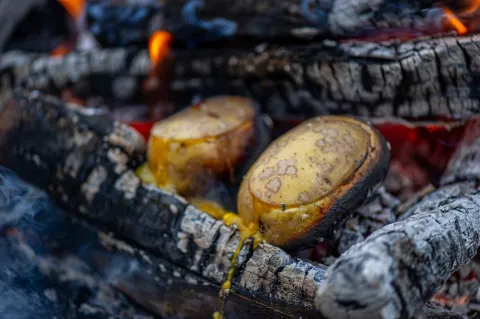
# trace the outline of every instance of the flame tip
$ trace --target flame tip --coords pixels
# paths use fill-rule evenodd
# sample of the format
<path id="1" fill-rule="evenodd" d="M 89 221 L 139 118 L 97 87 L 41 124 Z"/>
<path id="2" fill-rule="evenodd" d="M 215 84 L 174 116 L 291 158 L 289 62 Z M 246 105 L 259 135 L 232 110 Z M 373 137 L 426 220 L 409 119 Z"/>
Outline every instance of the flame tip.
<path id="1" fill-rule="evenodd" d="M 154 67 L 158 67 L 165 58 L 169 54 L 170 48 L 171 43 L 173 39 L 172 35 L 166 31 L 155 31 L 150 37 L 148 46 L 150 58 Z"/>

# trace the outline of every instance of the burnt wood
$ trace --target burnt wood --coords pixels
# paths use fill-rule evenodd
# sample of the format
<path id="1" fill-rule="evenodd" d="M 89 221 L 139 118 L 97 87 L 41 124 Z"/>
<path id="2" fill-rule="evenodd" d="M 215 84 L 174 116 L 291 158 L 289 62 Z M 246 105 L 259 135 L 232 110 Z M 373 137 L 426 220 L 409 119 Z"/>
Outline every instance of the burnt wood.
<path id="1" fill-rule="evenodd" d="M 240 239 L 238 231 L 224 226 L 222 221 L 218 221 L 188 204 L 184 199 L 154 187 L 142 185 L 132 169 L 143 160 L 143 146 L 132 129 L 97 114 L 87 114 L 83 111 L 67 106 L 55 98 L 23 93 L 17 90 L 11 100 L 0 110 L 0 163 L 10 168 L 27 180 L 48 191 L 62 207 L 86 217 L 107 230 L 111 230 L 134 242 L 154 254 L 160 256 L 217 285 L 222 283 L 231 264 L 231 259 Z M 294 258 L 279 248 L 262 242 L 254 251 L 252 241 L 248 240 L 241 250 L 238 260 L 232 288 L 238 293 L 312 312 L 314 296 L 323 276 L 323 268 Z"/>
<path id="2" fill-rule="evenodd" d="M 259 101 L 263 111 L 274 116 L 302 116 L 329 114 L 345 114 L 375 117 L 400 117 L 414 119 L 441 117 L 461 119 L 480 113 L 479 70 L 478 63 L 480 36 L 473 35 L 460 37 L 453 36 L 421 38 L 401 43 L 395 41 L 378 43 L 372 42 L 339 42 L 327 40 L 314 44 L 284 46 L 260 45 L 253 50 L 216 49 L 176 50 L 170 87 L 179 105 L 189 105 L 193 97 L 207 97 L 224 93 L 250 96 Z M 123 101 L 139 98 L 142 82 L 150 72 L 150 62 L 146 51 L 135 51 L 119 48 L 70 54 L 61 58 L 16 53 L 7 53 L 0 58 L 0 68 L 7 82 L 13 79 L 12 85 L 45 92 L 57 92 L 67 86 L 73 87 L 79 95 L 96 94 L 114 97 Z"/>
<path id="3" fill-rule="evenodd" d="M 224 279 L 239 238 L 239 233 L 189 205 L 184 199 L 153 187 L 143 186 L 131 170 L 144 160 L 144 144 L 133 131 L 126 126 L 111 121 L 103 115 L 94 114 L 62 102 L 55 98 L 17 90 L 0 109 L 0 163 L 11 168 L 27 180 L 45 189 L 61 206 L 86 218 L 106 231 L 113 231 L 141 248 L 131 254 L 137 259 L 145 255 L 169 263 L 181 273 L 177 285 L 191 275 L 212 285 L 206 294 L 212 298 L 217 297 L 218 288 Z M 273 306 L 288 317 L 302 312 L 305 316 L 319 316 L 320 310 L 329 316 L 380 316 L 407 317 L 414 314 L 452 272 L 473 257 L 479 244 L 480 196 L 469 182 L 448 185 L 425 197 L 404 220 L 385 227 L 375 232 L 365 241 L 352 247 L 329 269 L 326 283 L 323 278 L 324 268 L 294 258 L 280 249 L 264 243 L 254 250 L 248 241 L 241 250 L 233 286 L 240 299 L 258 302 L 260 308 Z M 126 245 L 102 234 L 101 242 L 121 250 Z M 162 289 L 171 277 L 171 273 L 165 277 L 166 282 L 157 282 L 152 289 Z M 153 302 L 146 307 L 162 307 L 162 303 Z M 342 299 L 346 292 L 348 299 Z"/>
<path id="4" fill-rule="evenodd" d="M 190 0 L 164 1 L 161 6 L 154 1 L 131 1 L 127 4 L 120 5 L 112 0 L 94 1 L 87 5 L 87 15 L 90 23 L 89 28 L 104 45 L 118 46 L 132 43 L 130 39 L 134 37 L 137 43 L 145 42 L 144 35 L 156 29 L 166 30 L 173 34 L 177 42 L 186 42 L 191 45 L 200 45 L 226 39 L 229 44 L 245 46 L 249 43 L 264 40 L 272 42 L 307 40 L 327 38 L 343 38 L 373 35 L 400 29 L 414 33 L 442 31 L 442 25 L 438 21 L 441 17 L 441 11 L 433 5 L 434 1 L 424 0 L 411 1 L 405 0 L 396 1 L 388 0 L 371 1 L 361 0 L 320 1 L 314 0 L 259 0 L 255 1 L 215 0 Z M 454 10 L 466 5 L 461 2 L 441 1 Z M 116 30 L 112 25 L 112 21 L 118 21 Z M 156 12 L 155 18 L 149 12 Z M 111 35 L 106 40 L 105 34 Z M 130 30 L 123 29 L 129 25 Z"/>
<path id="5" fill-rule="evenodd" d="M 448 278 L 454 272 L 467 263 L 475 256 L 480 245 L 480 191 L 474 181 L 479 177 L 475 168 L 478 148 L 478 137 L 473 139 L 475 129 L 479 124 L 474 120 L 465 133 L 464 140 L 451 159 L 443 181 L 444 185 L 426 196 L 403 215 L 404 219 L 384 227 L 370 235 L 365 241 L 350 248 L 329 268 L 324 277 L 324 283 L 316 293 L 316 307 L 326 315 L 342 318 L 409 318 L 425 303 Z"/>
<path id="6" fill-rule="evenodd" d="M 111 234 L 107 234 L 89 223 L 66 214 L 51 203 L 46 194 L 16 178 L 12 172 L 0 167 L 0 191 L 10 196 L 0 199 L 0 249 L 2 253 L 0 291 L 4 291 L 0 305 L 18 305 L 2 314 L 33 316 L 40 318 L 55 316 L 67 316 L 71 318 L 104 318 L 110 316 L 117 318 L 149 318 L 156 315 L 162 318 L 210 318 L 213 311 L 217 310 L 219 286 L 199 276 L 148 252 Z M 252 296 L 245 296 L 232 292 L 226 302 L 226 314 L 229 318 L 319 318 L 318 314 L 306 312 L 300 308 L 262 301 Z M 464 318 L 435 305 L 428 304 L 414 317 L 419 318 Z M 151 315 L 138 308 L 148 309 Z M 24 282 L 35 283 L 33 287 Z M 10 297 L 15 298 L 15 302 L 10 302 Z"/>
<path id="7" fill-rule="evenodd" d="M 105 233 L 89 223 L 66 214 L 52 203 L 45 193 L 19 180 L 7 169 L 0 167 L 0 250 L 4 258 L 0 261 L 0 291 L 3 291 L 0 306 L 18 305 L 2 315 L 48 318 L 53 316 L 73 318 L 153 318 L 211 318 L 214 311 L 218 310 L 218 285 L 140 248 L 133 243 L 128 243 L 111 234 Z M 299 315 L 306 318 L 314 318 L 301 307 L 284 306 L 232 292 L 226 302 L 226 315 L 230 318 L 295 318 Z M 17 298 L 13 303 L 9 297 Z M 145 313 L 142 309 L 147 309 L 150 314 Z M 4 199 L 1 194 L 9 194 Z"/>

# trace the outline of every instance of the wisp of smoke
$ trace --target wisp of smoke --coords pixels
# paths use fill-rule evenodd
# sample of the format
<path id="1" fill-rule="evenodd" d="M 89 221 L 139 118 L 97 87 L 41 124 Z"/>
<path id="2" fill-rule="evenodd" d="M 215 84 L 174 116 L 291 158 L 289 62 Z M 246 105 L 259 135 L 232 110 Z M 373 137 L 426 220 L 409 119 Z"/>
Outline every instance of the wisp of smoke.
<path id="1" fill-rule="evenodd" d="M 22 181 L 11 171 L 4 167 L 0 166 L 0 230 L 13 226 L 17 223 L 24 217 L 33 217 L 41 211 L 47 209 L 53 209 L 53 205 L 46 194 L 40 190 Z"/>
<path id="2" fill-rule="evenodd" d="M 5 318 L 23 319 L 30 318 L 47 318 L 57 314 L 59 310 L 54 304 L 48 302 L 44 295 L 44 289 L 48 284 L 36 268 L 35 256 L 23 246 L 8 238 L 6 230 L 18 227 L 33 227 L 37 229 L 42 228 L 42 223 L 37 223 L 34 217 L 42 210 L 49 209 L 54 207 L 49 200 L 47 195 L 41 191 L 23 182 L 9 170 L 0 166 L 0 317 Z"/>

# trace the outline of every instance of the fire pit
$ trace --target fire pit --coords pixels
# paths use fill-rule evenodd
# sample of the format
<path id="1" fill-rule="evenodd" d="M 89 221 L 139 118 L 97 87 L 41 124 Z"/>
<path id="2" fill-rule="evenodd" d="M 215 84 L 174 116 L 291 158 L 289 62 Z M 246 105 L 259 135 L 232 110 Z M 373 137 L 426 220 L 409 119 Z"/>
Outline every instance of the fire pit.
<path id="1" fill-rule="evenodd" d="M 40 189 L 33 189 L 2 167 L 0 212 L 1 253 L 12 260 L 8 279 L 0 283 L 7 290 L 30 296 L 22 302 L 37 305 L 46 316 L 180 317 L 383 318 L 475 318 L 480 310 L 477 250 L 480 244 L 479 144 L 480 129 L 477 60 L 478 51 L 477 26 L 479 4 L 474 1 L 451 2 L 411 1 L 263 1 L 252 4 L 233 1 L 30 1 L 20 10 L 15 2 L 3 0 L 8 26 L 0 35 L 0 164 Z M 32 290 L 17 282 L 32 279 L 38 287 Z M 18 310 L 7 301 L 2 306 L 14 315 Z M 42 190 L 61 208 L 56 209 Z M 24 267 L 34 270 L 30 278 Z"/>

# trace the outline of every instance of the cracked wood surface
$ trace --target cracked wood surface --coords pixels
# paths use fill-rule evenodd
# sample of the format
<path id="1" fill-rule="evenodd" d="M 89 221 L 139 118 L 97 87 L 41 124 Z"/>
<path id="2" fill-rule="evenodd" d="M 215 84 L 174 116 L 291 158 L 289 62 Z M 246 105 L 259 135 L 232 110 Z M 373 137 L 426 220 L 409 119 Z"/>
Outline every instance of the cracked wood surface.
<path id="1" fill-rule="evenodd" d="M 386 226 L 375 232 L 361 244 L 355 245 L 341 256 L 335 264 L 329 268 L 325 275 L 324 283 L 317 292 L 316 305 L 325 315 L 338 318 L 410 318 L 458 268 L 468 262 L 476 255 L 480 242 L 480 191 L 471 190 L 452 198 L 441 197 L 433 200 L 428 196 L 414 208 L 415 212 L 409 218 Z M 448 187 L 460 187 L 456 184 Z M 453 190 L 442 190 L 449 192 Z"/>
<path id="2" fill-rule="evenodd" d="M 126 250 L 141 259 L 163 258 L 178 266 L 177 272 L 169 275 L 184 283 L 191 274 L 217 287 L 223 280 L 239 238 L 238 233 L 189 205 L 182 199 L 153 187 L 143 187 L 130 169 L 143 160 L 143 144 L 125 125 L 109 124 L 105 118 L 63 104 L 56 99 L 17 91 L 14 99 L 0 109 L 1 164 L 12 168 L 26 179 L 49 191 L 60 205 L 91 220 L 107 231 L 113 231 L 139 245 L 147 251 L 129 249 L 127 244 L 102 236 L 103 245 Z M 373 235 L 363 243 L 346 253 L 340 260 L 356 253 L 364 252 L 371 257 L 370 249 L 376 249 L 384 259 L 382 265 L 390 265 L 398 271 L 381 278 L 404 283 L 389 289 L 377 290 L 370 296 L 379 302 L 362 310 L 375 313 L 381 306 L 381 300 L 391 301 L 389 293 L 402 293 L 402 298 L 409 298 L 408 309 L 401 310 L 403 304 L 394 298 L 388 311 L 402 311 L 401 315 L 412 314 L 428 299 L 422 293 L 429 294 L 459 266 L 471 256 L 475 242 L 475 236 L 468 241 L 458 242 L 453 239 L 457 225 L 464 226 L 475 235 L 478 230 L 476 204 L 477 193 L 466 195 L 473 185 L 454 184 L 431 194 L 428 200 L 424 199 L 414 216 L 402 222 L 396 232 L 384 228 L 377 232 L 386 232 L 385 236 Z M 239 295 L 277 308 L 287 317 L 303 312 L 305 316 L 320 316 L 313 308 L 314 292 L 322 288 L 323 268 L 295 259 L 280 249 L 264 243 L 253 251 L 250 242 L 242 248 L 233 287 Z M 393 256 L 378 247 L 375 238 L 400 241 Z M 348 270 L 350 274 L 364 268 L 369 274 L 373 269 L 386 270 L 375 261 Z M 433 243 L 441 245 L 432 250 L 422 251 L 430 237 L 422 229 L 436 230 Z M 348 286 L 342 281 L 343 286 L 352 288 L 354 296 L 368 288 L 352 280 Z M 426 282 L 417 284 L 417 280 L 408 277 L 414 273 L 428 274 Z M 163 303 L 153 302 L 143 306 L 160 312 Z M 436 255 L 427 255 L 442 252 L 451 257 L 450 264 Z M 438 227 L 435 213 L 445 219 L 445 225 Z M 406 241 L 395 235 L 408 233 L 409 229 L 414 229 Z M 406 294 L 411 284 L 422 291 Z M 409 257 L 413 248 L 418 248 L 419 256 Z M 431 309 L 424 308 L 422 314 L 434 315 Z M 438 266 L 441 272 L 431 271 L 430 265 Z M 430 256 L 432 263 L 426 263 L 422 256 Z M 404 264 L 411 264 L 410 272 L 405 272 Z M 157 282 L 153 287 L 163 287 L 165 282 Z M 329 271 L 337 274 L 336 263 Z M 41 146 L 36 142 L 39 136 L 44 141 Z M 336 309 L 334 315 L 338 316 L 345 313 Z M 141 300 L 143 295 L 129 292 Z M 456 244 L 444 245 L 450 239 Z M 376 299 L 378 293 L 385 299 Z M 329 301 L 322 296 L 323 303 Z M 331 301 L 330 306 L 338 305 Z M 453 206 L 458 210 L 449 210 Z"/>
<path id="3" fill-rule="evenodd" d="M 84 220 L 80 220 L 55 207 L 44 192 L 19 180 L 7 169 L 0 167 L 0 191 L 15 194 L 0 203 L 0 250 L 3 256 L 0 265 L 0 290 L 2 294 L 0 309 L 5 305 L 9 309 L 1 313 L 9 318 L 20 314 L 30 318 L 48 318 L 66 316 L 70 318 L 150 318 L 154 315 L 163 318 L 210 318 L 214 311 L 218 310 L 219 296 L 219 286 L 165 259 L 141 249 L 132 242 L 128 243 L 110 233 L 105 233 Z M 300 315 L 306 318 L 313 318 L 304 308 L 277 304 L 232 292 L 226 302 L 225 310 L 228 318 L 296 318 Z M 24 281 L 37 283 L 34 285 L 21 285 Z M 153 315 L 147 315 L 140 307 L 148 310 Z M 9 302 L 10 297 L 16 298 L 15 302 Z"/>
<path id="4" fill-rule="evenodd" d="M 478 139 L 471 139 L 478 125 L 475 120 L 467 129 L 463 141 L 450 161 L 441 187 L 428 195 L 405 213 L 402 220 L 384 227 L 370 235 L 364 242 L 355 245 L 341 256 L 326 272 L 323 283 L 316 295 L 316 307 L 327 316 L 342 318 L 409 318 L 422 306 L 449 277 L 453 273 L 475 256 L 480 245 L 480 192 L 472 180 L 479 179 L 474 164 L 478 148 Z"/>
<path id="5" fill-rule="evenodd" d="M 174 52 L 175 59 L 170 87 L 179 102 L 189 105 L 193 96 L 205 97 L 224 93 L 246 95 L 258 100 L 264 111 L 274 116 L 336 114 L 384 117 L 395 116 L 407 118 L 430 118 L 435 117 L 466 118 L 480 112 L 478 84 L 480 80 L 480 36 L 422 38 L 400 43 L 394 41 L 386 43 L 360 42 L 338 42 L 326 40 L 316 44 L 282 47 L 259 45 L 252 51 L 245 51 L 229 49 L 219 50 L 198 49 L 194 51 L 178 50 Z M 0 59 L 0 70 L 4 70 L 4 81 L 12 77 L 16 80 L 15 84 L 30 90 L 53 92 L 68 86 L 73 86 L 79 94 L 100 94 L 114 97 L 120 100 L 128 100 L 138 97 L 142 81 L 150 73 L 150 63 L 146 51 L 133 53 L 121 48 L 80 53 L 73 53 L 61 58 L 15 53 L 4 54 Z"/>
<path id="6" fill-rule="evenodd" d="M 153 253 L 157 254 L 218 285 L 225 279 L 233 253 L 239 241 L 239 233 L 191 206 L 183 199 L 154 187 L 142 185 L 132 169 L 143 160 L 143 144 L 132 130 L 118 123 L 111 122 L 103 116 L 88 114 L 64 105 L 56 99 L 16 91 L 14 98 L 0 109 L 1 164 L 10 168 L 27 180 L 48 191 L 58 203 L 70 211 L 83 215 L 96 223 L 133 241 Z M 234 279 L 233 290 L 270 301 L 312 311 L 315 292 L 323 276 L 323 268 L 295 259 L 279 248 L 263 243 L 253 251 L 251 240 L 247 242 L 241 250 Z"/>

